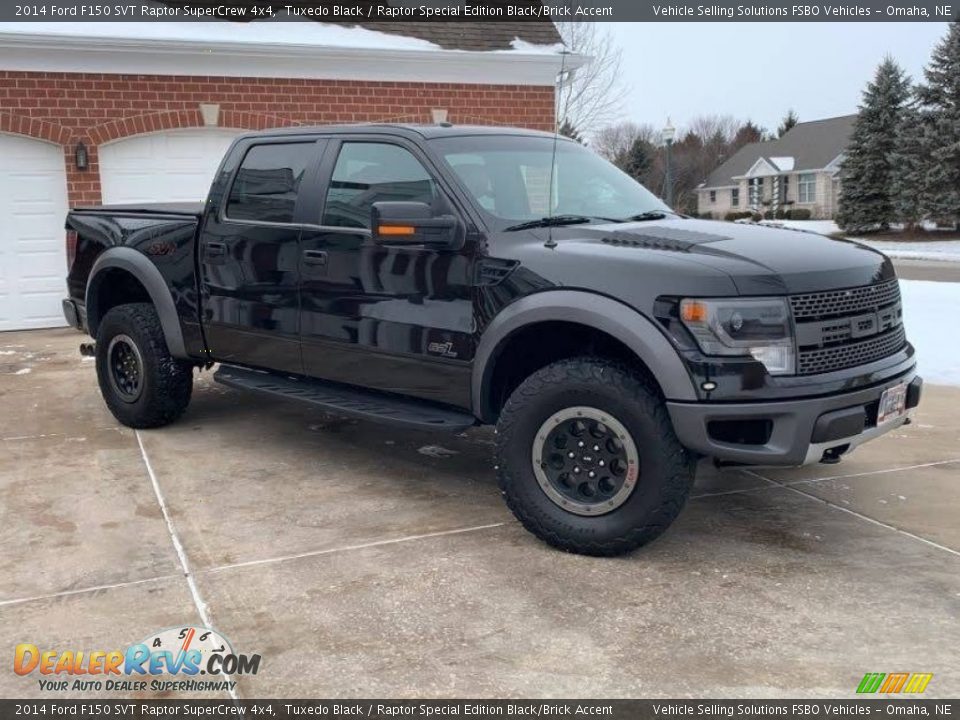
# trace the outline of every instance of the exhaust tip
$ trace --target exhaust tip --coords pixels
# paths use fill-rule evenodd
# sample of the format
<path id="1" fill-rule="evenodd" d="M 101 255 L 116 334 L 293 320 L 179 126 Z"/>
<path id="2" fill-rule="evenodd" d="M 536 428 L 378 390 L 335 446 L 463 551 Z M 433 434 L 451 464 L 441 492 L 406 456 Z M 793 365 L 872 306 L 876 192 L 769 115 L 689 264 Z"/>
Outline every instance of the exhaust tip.
<path id="1" fill-rule="evenodd" d="M 80 355 L 87 357 L 94 357 L 96 353 L 96 347 L 95 343 L 80 343 Z"/>

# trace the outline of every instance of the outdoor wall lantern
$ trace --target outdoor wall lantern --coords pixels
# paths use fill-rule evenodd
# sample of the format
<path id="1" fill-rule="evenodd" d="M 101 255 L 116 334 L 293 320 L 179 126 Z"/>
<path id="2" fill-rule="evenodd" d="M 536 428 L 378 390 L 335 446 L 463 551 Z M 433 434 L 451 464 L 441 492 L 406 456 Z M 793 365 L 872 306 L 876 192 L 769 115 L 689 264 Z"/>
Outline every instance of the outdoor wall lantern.
<path id="1" fill-rule="evenodd" d="M 87 170 L 89 161 L 87 148 L 84 143 L 81 141 L 77 143 L 75 150 L 75 164 L 77 169 L 83 171 Z"/>

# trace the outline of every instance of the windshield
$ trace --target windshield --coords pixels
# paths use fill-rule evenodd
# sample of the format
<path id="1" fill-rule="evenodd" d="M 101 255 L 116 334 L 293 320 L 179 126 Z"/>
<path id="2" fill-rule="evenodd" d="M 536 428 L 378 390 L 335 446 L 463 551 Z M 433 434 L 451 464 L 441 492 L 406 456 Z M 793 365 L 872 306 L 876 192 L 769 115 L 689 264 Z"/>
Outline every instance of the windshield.
<path id="1" fill-rule="evenodd" d="M 431 141 L 493 225 L 499 229 L 548 216 L 571 215 L 618 220 L 648 212 L 670 212 L 666 205 L 633 179 L 599 156 L 577 143 L 562 138 L 556 142 L 556 161 L 551 201 L 548 205 L 551 160 L 555 143 L 551 137 L 491 135 L 483 136 L 438 138 Z"/>

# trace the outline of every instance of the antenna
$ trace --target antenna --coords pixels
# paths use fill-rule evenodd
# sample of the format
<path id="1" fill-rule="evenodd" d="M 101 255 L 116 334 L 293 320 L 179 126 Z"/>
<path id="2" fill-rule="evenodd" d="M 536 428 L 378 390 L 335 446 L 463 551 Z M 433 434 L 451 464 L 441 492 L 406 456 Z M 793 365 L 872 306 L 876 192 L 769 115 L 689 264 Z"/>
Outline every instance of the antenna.
<path id="1" fill-rule="evenodd" d="M 548 221 L 553 215 L 553 193 L 558 140 L 560 127 L 559 120 L 562 93 L 565 80 L 565 61 L 568 51 L 564 48 L 561 52 L 561 66 L 558 78 L 557 98 L 555 105 L 555 124 L 551 159 L 547 201 L 548 203 L 547 215 Z M 551 248 L 556 247 L 557 243 L 553 239 L 553 227 L 548 223 L 548 239 L 544 246 Z"/>

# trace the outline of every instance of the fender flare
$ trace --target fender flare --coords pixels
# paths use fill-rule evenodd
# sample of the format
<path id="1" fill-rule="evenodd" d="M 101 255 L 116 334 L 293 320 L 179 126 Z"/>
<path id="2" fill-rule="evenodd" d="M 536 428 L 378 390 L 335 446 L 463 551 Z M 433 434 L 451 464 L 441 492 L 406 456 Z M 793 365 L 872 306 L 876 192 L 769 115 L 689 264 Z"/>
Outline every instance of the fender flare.
<path id="1" fill-rule="evenodd" d="M 144 255 L 131 247 L 115 247 L 107 250 L 98 257 L 91 270 L 86 292 L 85 301 L 89 331 L 94 338 L 102 316 L 97 303 L 97 294 L 108 270 L 119 269 L 127 272 L 136 278 L 146 290 L 158 314 L 168 348 L 172 356 L 183 359 L 188 359 L 178 314 L 167 283 L 157 267 Z"/>
<path id="2" fill-rule="evenodd" d="M 497 359 L 514 333 L 533 324 L 548 321 L 573 322 L 600 330 L 622 342 L 650 369 L 668 400 L 697 401 L 694 384 L 677 351 L 653 322 L 636 310 L 622 303 L 604 296 L 584 291 L 566 290 L 551 290 L 524 297 L 507 306 L 490 323 L 484 332 L 475 354 L 472 377 L 472 396 L 475 415 L 487 422 L 493 421 L 489 403 L 490 382 Z"/>

